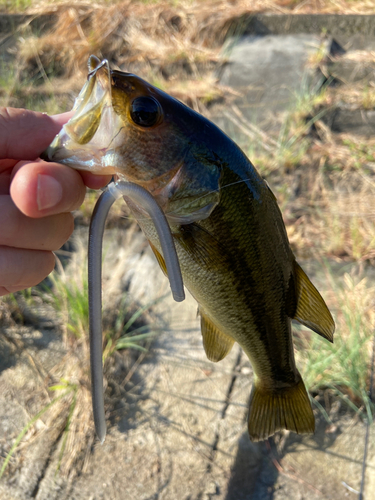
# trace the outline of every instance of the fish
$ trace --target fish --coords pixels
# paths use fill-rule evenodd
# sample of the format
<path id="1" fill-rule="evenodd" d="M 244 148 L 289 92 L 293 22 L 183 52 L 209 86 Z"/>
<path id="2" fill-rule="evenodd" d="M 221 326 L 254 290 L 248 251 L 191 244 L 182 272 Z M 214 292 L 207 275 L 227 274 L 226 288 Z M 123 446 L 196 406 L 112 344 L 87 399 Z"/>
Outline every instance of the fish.
<path id="1" fill-rule="evenodd" d="M 44 153 L 44 159 L 99 174 L 108 173 L 120 179 L 137 184 L 150 193 L 166 216 L 174 242 L 185 286 L 197 301 L 204 349 L 208 359 L 216 363 L 226 357 L 236 341 L 250 360 L 254 374 L 248 414 L 248 431 L 252 441 L 264 440 L 283 429 L 300 434 L 314 433 L 315 421 L 309 396 L 295 361 L 291 323 L 294 319 L 332 343 L 335 323 L 322 297 L 298 263 L 290 246 L 285 226 L 275 195 L 244 153 L 230 138 L 213 123 L 181 102 L 135 75 L 110 68 L 109 63 L 90 55 L 88 77 L 73 107 L 74 114 Z M 145 235 L 163 272 L 167 274 L 163 252 L 152 220 L 139 203 L 126 199 L 132 213 Z"/>

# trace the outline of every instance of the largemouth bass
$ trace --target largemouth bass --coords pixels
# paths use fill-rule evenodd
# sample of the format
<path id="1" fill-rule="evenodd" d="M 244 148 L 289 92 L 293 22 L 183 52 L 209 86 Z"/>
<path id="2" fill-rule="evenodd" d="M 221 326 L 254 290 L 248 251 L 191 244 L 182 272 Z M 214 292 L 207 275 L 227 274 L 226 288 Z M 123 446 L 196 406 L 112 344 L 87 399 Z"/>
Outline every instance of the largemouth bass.
<path id="1" fill-rule="evenodd" d="M 208 358 L 215 362 L 225 358 L 236 341 L 242 348 L 253 366 L 254 378 L 250 401 L 248 428 L 252 441 L 265 439 L 283 428 L 298 433 L 314 433 L 315 423 L 309 397 L 295 363 L 291 324 L 292 318 L 333 342 L 334 322 L 324 301 L 297 262 L 290 247 L 282 217 L 274 194 L 239 147 L 211 122 L 175 99 L 135 75 L 111 69 L 92 55 L 89 60 L 89 76 L 74 106 L 75 114 L 46 151 L 43 158 L 97 173 L 111 173 L 141 186 L 151 193 L 165 214 L 171 229 L 185 285 L 198 302 L 204 348 Z M 131 210 L 145 234 L 162 269 L 166 274 L 166 268 L 155 226 L 142 207 L 133 201 L 127 200 Z"/>

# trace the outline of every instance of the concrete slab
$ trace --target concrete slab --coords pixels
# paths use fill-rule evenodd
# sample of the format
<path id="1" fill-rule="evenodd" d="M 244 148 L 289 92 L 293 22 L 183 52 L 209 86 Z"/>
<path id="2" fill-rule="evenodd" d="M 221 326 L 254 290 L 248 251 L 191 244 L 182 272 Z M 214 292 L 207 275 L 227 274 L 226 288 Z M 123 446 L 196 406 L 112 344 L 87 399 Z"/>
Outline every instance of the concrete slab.
<path id="1" fill-rule="evenodd" d="M 312 92 L 317 83 L 316 69 L 309 69 L 309 60 L 322 48 L 322 44 L 328 46 L 328 41 L 324 42 L 318 35 L 297 34 L 295 35 L 281 35 L 247 36 L 235 41 L 231 47 L 229 43 L 229 57 L 220 76 L 220 84 L 234 89 L 240 94 L 234 101 L 247 121 L 265 131 L 272 132 L 276 136 L 282 125 L 284 113 L 294 106 L 299 97 Z M 240 143 L 248 143 L 249 138 L 244 135 L 237 116 L 233 115 L 230 121 L 230 111 L 225 110 L 225 115 L 220 112 L 214 113 L 214 121 L 230 136 Z"/>

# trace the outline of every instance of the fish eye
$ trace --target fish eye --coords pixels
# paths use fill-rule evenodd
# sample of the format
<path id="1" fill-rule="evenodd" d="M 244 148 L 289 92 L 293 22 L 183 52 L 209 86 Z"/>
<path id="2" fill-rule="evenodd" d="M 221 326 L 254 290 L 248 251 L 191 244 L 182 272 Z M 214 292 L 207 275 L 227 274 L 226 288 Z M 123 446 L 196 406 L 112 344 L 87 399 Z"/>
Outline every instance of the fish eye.
<path id="1" fill-rule="evenodd" d="M 142 96 L 134 99 L 130 106 L 130 115 L 134 123 L 140 126 L 145 127 L 149 127 L 153 126 L 159 122 L 162 115 L 160 104 L 155 99 L 151 97 Z"/>

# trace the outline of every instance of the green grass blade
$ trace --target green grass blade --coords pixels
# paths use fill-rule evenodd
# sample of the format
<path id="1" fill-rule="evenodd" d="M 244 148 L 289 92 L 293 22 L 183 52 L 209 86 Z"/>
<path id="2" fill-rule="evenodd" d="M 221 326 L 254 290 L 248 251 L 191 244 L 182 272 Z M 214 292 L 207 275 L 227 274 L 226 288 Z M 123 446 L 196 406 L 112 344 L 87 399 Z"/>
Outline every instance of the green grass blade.
<path id="1" fill-rule="evenodd" d="M 0 480 L 3 475 L 10 460 L 13 454 L 24 436 L 34 423 L 50 408 L 58 401 L 71 392 L 67 390 L 67 392 L 55 398 L 39 412 L 30 420 L 18 435 L 13 445 L 7 455 L 0 471 Z"/>
<path id="2" fill-rule="evenodd" d="M 128 331 L 128 330 L 133 323 L 149 309 L 163 300 L 170 294 L 168 293 L 158 298 L 153 300 L 144 306 L 138 309 L 132 316 L 124 326 L 123 331 Z"/>

